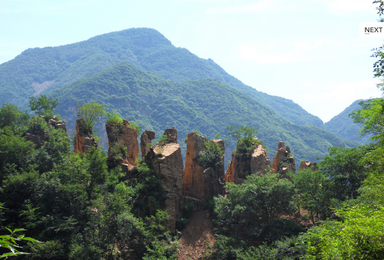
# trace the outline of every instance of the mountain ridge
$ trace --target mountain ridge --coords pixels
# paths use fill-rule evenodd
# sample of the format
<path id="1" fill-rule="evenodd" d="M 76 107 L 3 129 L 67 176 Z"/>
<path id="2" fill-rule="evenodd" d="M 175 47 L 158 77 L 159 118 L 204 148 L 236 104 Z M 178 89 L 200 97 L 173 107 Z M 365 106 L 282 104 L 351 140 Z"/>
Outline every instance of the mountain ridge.
<path id="1" fill-rule="evenodd" d="M 225 134 L 227 125 L 247 125 L 257 127 L 259 132 L 258 136 L 269 149 L 271 157 L 279 141 L 284 140 L 298 158 L 303 159 L 314 160 L 327 154 L 329 146 L 356 146 L 357 143 L 343 140 L 331 133 L 314 126 L 301 126 L 293 124 L 280 118 L 274 111 L 263 105 L 253 101 L 253 99 L 242 92 L 217 80 L 207 79 L 179 82 L 175 82 L 164 79 L 153 73 L 148 73 L 127 63 L 119 63 L 113 67 L 86 78 L 75 82 L 51 93 L 51 97 L 58 97 L 60 101 L 57 111 L 67 120 L 69 128 L 73 128 L 76 115 L 75 111 L 77 100 L 85 102 L 97 102 L 105 105 L 107 111 L 119 112 L 126 119 L 133 120 L 146 130 L 156 131 L 158 137 L 163 129 L 175 126 L 179 133 L 179 143 L 184 146 L 183 140 L 186 133 L 198 130 L 209 138 L 213 138 L 217 132 Z M 103 128 L 99 126 L 99 132 L 103 136 Z"/>
<path id="2" fill-rule="evenodd" d="M 194 80 L 208 78 L 219 80 L 242 91 L 273 110 L 282 118 L 299 125 L 314 125 L 322 128 L 323 122 L 317 117 L 312 115 L 290 100 L 280 97 L 268 95 L 246 85 L 228 73 L 212 60 L 200 58 L 186 49 L 176 47 L 158 31 L 148 28 L 132 28 L 121 31 L 95 36 L 87 40 L 57 47 L 51 47 L 28 49 L 14 59 L 0 65 L 0 92 L 5 93 L 0 100 L 0 105 L 6 102 L 14 103 L 25 108 L 29 97 L 37 92 L 34 86 L 40 86 L 46 82 L 54 82 L 40 93 L 47 94 L 78 79 L 91 76 L 120 62 L 127 62 L 139 68 L 156 73 L 164 78 L 179 82 L 186 80 Z"/>

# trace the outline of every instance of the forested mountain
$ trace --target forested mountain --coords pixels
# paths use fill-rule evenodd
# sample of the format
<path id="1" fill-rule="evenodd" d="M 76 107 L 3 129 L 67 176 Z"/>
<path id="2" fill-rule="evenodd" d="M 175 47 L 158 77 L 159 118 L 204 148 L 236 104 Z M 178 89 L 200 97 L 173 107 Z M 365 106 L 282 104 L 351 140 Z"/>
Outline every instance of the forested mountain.
<path id="1" fill-rule="evenodd" d="M 84 78 L 111 67 L 120 62 L 126 62 L 143 70 L 154 72 L 164 78 L 177 82 L 189 80 L 212 79 L 223 82 L 239 90 L 248 95 L 258 102 L 268 107 L 283 119 L 298 125 L 312 125 L 322 127 L 323 123 L 319 118 L 308 113 L 298 105 L 290 100 L 265 94 L 245 85 L 240 81 L 227 73 L 211 59 L 206 60 L 200 58 L 183 48 L 177 48 L 161 34 L 154 29 L 142 28 L 134 28 L 93 37 L 89 40 L 64 46 L 28 49 L 14 59 L 0 65 L 0 105 L 7 101 L 25 108 L 29 97 L 41 92 L 46 94 L 54 90 L 71 83 L 79 79 Z"/>
<path id="2" fill-rule="evenodd" d="M 354 111 L 361 108 L 359 104 L 361 100 L 357 100 L 339 114 L 331 119 L 329 122 L 325 123 L 325 129 L 335 134 L 341 138 L 352 141 L 360 142 L 364 144 L 369 144 L 369 136 L 365 136 L 361 137 L 359 135 L 359 131 L 363 125 L 354 123 L 352 118 L 348 116 Z"/>
<path id="3" fill-rule="evenodd" d="M 56 111 L 64 117 L 67 121 L 69 128 L 74 128 L 77 99 L 87 103 L 93 101 L 103 104 L 108 111 L 119 112 L 123 117 L 136 122 L 144 129 L 151 130 L 160 133 L 166 128 L 175 126 L 179 133 L 179 141 L 182 145 L 185 134 L 197 129 L 208 137 L 213 138 L 217 132 L 225 134 L 227 125 L 247 125 L 259 128 L 258 138 L 264 142 L 272 157 L 279 140 L 284 140 L 298 159 L 314 160 L 327 154 L 328 147 L 343 145 L 355 147 L 356 143 L 340 139 L 336 135 L 314 126 L 302 126 L 296 125 L 282 119 L 267 107 L 256 102 L 249 96 L 217 80 L 209 79 L 178 82 L 174 82 L 146 72 L 126 63 L 121 63 L 88 78 L 82 79 L 51 93 L 51 97 L 59 97 L 60 103 Z M 99 131 L 103 137 L 103 129 L 103 125 Z"/>

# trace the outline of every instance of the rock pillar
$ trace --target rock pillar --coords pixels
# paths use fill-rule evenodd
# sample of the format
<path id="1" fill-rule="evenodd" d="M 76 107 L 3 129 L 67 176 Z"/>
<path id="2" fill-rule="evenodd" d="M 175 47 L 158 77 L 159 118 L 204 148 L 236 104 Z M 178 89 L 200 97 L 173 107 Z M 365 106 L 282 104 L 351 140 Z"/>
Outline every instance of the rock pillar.
<path id="1" fill-rule="evenodd" d="M 94 137 L 93 136 L 92 129 L 87 131 L 85 121 L 83 118 L 80 118 L 76 120 L 76 138 L 74 146 L 74 151 L 77 152 L 83 153 L 87 153 L 94 147 L 98 147 L 98 145 Z"/>

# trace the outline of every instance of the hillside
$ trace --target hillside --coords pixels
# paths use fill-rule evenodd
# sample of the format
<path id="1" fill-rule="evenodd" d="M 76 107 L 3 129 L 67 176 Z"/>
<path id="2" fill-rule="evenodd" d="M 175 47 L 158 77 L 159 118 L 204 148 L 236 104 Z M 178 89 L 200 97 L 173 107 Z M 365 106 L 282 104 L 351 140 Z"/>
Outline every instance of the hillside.
<path id="1" fill-rule="evenodd" d="M 88 77 L 121 62 L 126 62 L 146 71 L 154 72 L 164 78 L 177 82 L 181 82 L 189 80 L 212 79 L 223 82 L 241 91 L 272 110 L 281 118 L 295 124 L 302 125 L 310 125 L 322 127 L 323 123 L 318 117 L 311 115 L 293 101 L 275 96 L 270 96 L 244 84 L 240 81 L 227 73 L 211 59 L 202 59 L 183 48 L 177 48 L 159 32 L 153 29 L 143 28 L 134 28 L 97 36 L 85 41 L 57 47 L 35 48 L 26 50 L 14 59 L 0 65 L 0 105 L 9 102 L 25 108 L 28 97 L 40 93 L 48 93 L 77 80 Z"/>
<path id="2" fill-rule="evenodd" d="M 360 108 L 359 102 L 363 100 L 357 100 L 339 114 L 331 119 L 329 122 L 325 123 L 325 129 L 335 134 L 341 138 L 352 141 L 360 142 L 364 144 L 370 143 L 369 136 L 365 136 L 361 137 L 359 135 L 359 131 L 362 127 L 361 124 L 357 124 L 352 121 L 354 120 L 348 116 L 355 110 Z"/>
<path id="3" fill-rule="evenodd" d="M 128 63 L 120 63 L 111 68 L 85 79 L 82 79 L 51 93 L 51 97 L 59 97 L 60 103 L 56 111 L 67 120 L 68 127 L 74 129 L 76 104 L 77 100 L 88 102 L 94 101 L 105 105 L 107 111 L 119 112 L 124 118 L 135 121 L 144 129 L 156 131 L 158 138 L 165 128 L 176 126 L 179 142 L 185 152 L 185 145 L 183 141 L 186 133 L 196 130 L 200 131 L 209 138 L 213 138 L 217 132 L 225 134 L 227 125 L 246 125 L 258 128 L 258 136 L 264 143 L 269 151 L 269 156 L 273 156 L 278 142 L 284 140 L 298 159 L 307 159 L 312 161 L 327 154 L 328 147 L 341 145 L 354 146 L 356 143 L 340 139 L 336 135 L 314 126 L 301 126 L 293 124 L 280 118 L 271 109 L 256 102 L 250 97 L 239 91 L 219 81 L 210 79 L 180 82 L 174 82 L 136 68 Z M 103 138 L 103 127 L 100 123 L 99 133 Z"/>

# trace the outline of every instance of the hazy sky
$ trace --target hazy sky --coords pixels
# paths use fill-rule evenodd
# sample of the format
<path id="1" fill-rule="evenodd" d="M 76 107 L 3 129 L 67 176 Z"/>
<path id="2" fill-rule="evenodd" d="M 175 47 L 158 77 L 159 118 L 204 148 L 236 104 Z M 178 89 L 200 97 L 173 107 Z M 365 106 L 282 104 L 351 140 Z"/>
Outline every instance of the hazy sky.
<path id="1" fill-rule="evenodd" d="M 94 0 L 0 0 L 0 63 L 10 60 L 28 48 L 36 47 L 57 46 L 81 41 L 100 34 L 136 27 L 147 27 L 156 29 L 172 42 L 175 46 L 186 48 L 201 58 L 211 58 L 229 73 L 248 85 L 268 94 L 281 96 L 293 100 L 309 112 L 320 117 L 325 123 L 357 99 L 381 96 L 381 92 L 376 87 L 377 79 L 373 79 L 372 65 L 376 59 L 370 57 L 372 53 L 371 49 L 380 46 L 384 39 L 359 38 L 359 22 L 376 22 L 378 18 L 372 0 L 260 0 L 256 1 L 240 0 Z"/>

